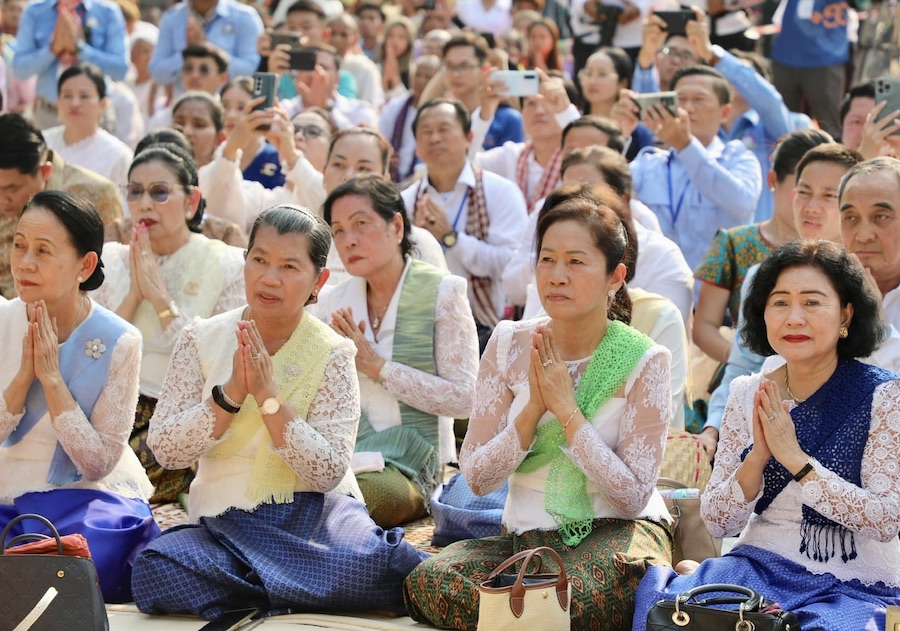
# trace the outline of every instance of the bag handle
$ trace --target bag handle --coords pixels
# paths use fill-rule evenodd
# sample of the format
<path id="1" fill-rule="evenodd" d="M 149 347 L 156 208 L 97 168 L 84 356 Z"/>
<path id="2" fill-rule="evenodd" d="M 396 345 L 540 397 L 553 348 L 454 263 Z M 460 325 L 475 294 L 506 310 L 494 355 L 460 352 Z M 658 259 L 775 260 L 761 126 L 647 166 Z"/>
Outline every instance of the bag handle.
<path id="1" fill-rule="evenodd" d="M 568 581 L 563 562 L 557 552 L 549 547 L 544 546 L 522 551 L 506 560 L 489 575 L 488 580 L 494 577 L 503 570 L 524 558 L 515 582 L 511 588 L 510 595 L 510 608 L 513 614 L 517 618 L 521 617 L 524 611 L 524 600 L 526 589 L 524 585 L 524 578 L 531 561 L 536 557 L 538 561 L 537 571 L 540 572 L 542 561 L 541 554 L 546 552 L 553 557 L 559 567 L 559 575 L 556 582 L 556 592 L 559 603 L 563 610 L 568 610 Z"/>
<path id="2" fill-rule="evenodd" d="M 62 540 L 55 526 L 47 519 L 41 515 L 28 513 L 20 515 L 10 520 L 0 535 L 0 556 L 5 555 L 6 549 L 12 547 L 14 542 L 21 541 L 22 535 L 13 538 L 9 546 L 6 543 L 7 537 L 14 525 L 27 519 L 33 519 L 41 522 L 50 530 L 52 537 L 56 539 L 58 554 L 60 556 L 64 556 Z M 42 537 L 46 537 L 46 535 L 38 535 L 38 533 L 34 533 L 34 538 L 38 539 Z"/>
<path id="3" fill-rule="evenodd" d="M 728 599 L 733 601 L 733 604 L 742 604 L 743 611 L 757 611 L 763 598 L 761 594 L 751 589 L 744 586 L 733 584 L 708 584 L 699 586 L 678 595 L 676 601 L 683 605 L 702 594 L 712 592 L 731 592 L 741 594 L 747 598 L 739 599 Z"/>

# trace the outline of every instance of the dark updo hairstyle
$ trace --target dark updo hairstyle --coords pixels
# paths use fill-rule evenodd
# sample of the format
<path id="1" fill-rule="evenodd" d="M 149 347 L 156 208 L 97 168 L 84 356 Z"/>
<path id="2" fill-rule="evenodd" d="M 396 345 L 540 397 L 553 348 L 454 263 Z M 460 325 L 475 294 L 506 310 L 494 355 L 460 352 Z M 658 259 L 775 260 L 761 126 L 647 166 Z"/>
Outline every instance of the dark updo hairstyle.
<path id="1" fill-rule="evenodd" d="M 192 146 L 190 142 L 183 132 L 170 127 L 157 129 L 149 132 L 139 141 L 134 150 L 134 155 L 137 156 L 146 149 L 152 146 L 167 145 L 176 145 L 189 152 L 193 161 Z"/>
<path id="2" fill-rule="evenodd" d="M 780 138 L 777 143 L 772 154 L 771 168 L 775 175 L 778 182 L 784 182 L 787 177 L 795 174 L 797 166 L 806 153 L 817 146 L 834 142 L 833 138 L 825 131 L 814 129 L 804 129 L 792 132 Z"/>
<path id="3" fill-rule="evenodd" d="M 130 176 L 135 167 L 152 162 L 160 163 L 169 170 L 184 189 L 186 195 L 190 195 L 194 188 L 198 186 L 198 178 L 196 164 L 190 151 L 179 144 L 167 143 L 156 145 L 151 145 L 136 155 L 129 169 L 128 175 Z M 201 197 L 194 215 L 186 222 L 190 232 L 202 233 L 202 224 L 206 201 Z"/>
<path id="4" fill-rule="evenodd" d="M 331 232 L 329 227 L 324 221 L 309 210 L 299 205 L 283 204 L 265 210 L 258 216 L 252 225 L 247 248 L 248 252 L 252 250 L 258 229 L 266 226 L 274 228 L 279 235 L 294 234 L 308 237 L 309 247 L 309 257 L 316 269 L 320 272 L 326 267 L 328 253 L 331 246 Z"/>
<path id="5" fill-rule="evenodd" d="M 330 226 L 332 222 L 332 207 L 339 199 L 349 196 L 360 196 L 368 199 L 375 213 L 379 215 L 387 225 L 391 223 L 396 215 L 401 215 L 403 222 L 403 235 L 400 244 L 400 250 L 404 260 L 410 253 L 414 243 L 410 240 L 411 226 L 404 202 L 396 185 L 379 175 L 370 173 L 356 176 L 338 185 L 330 194 L 324 203 L 323 210 L 324 221 Z"/>
<path id="6" fill-rule="evenodd" d="M 106 84 L 103 72 L 95 65 L 86 62 L 80 62 L 71 66 L 61 73 L 57 81 L 57 85 L 58 95 L 61 91 L 64 83 L 71 78 L 78 76 L 85 76 L 95 85 L 100 100 L 102 101 L 106 96 Z"/>
<path id="7" fill-rule="evenodd" d="M 888 329 L 883 313 L 881 297 L 877 295 L 866 280 L 864 267 L 840 246 L 825 240 L 795 240 L 780 246 L 763 261 L 751 282 L 748 295 L 742 302 L 742 317 L 741 336 L 743 344 L 752 351 L 763 356 L 775 355 L 775 351 L 769 343 L 765 321 L 765 313 L 767 302 L 782 272 L 793 267 L 809 267 L 820 271 L 827 277 L 838 296 L 842 308 L 849 304 L 853 305 L 852 321 L 848 326 L 848 336 L 837 340 L 837 354 L 840 359 L 867 357 L 878 348 L 887 335 Z"/>
<path id="8" fill-rule="evenodd" d="M 24 208 L 22 215 L 35 208 L 45 209 L 53 214 L 65 228 L 69 241 L 81 258 L 90 252 L 95 252 L 99 260 L 92 274 L 79 285 L 80 291 L 91 291 L 100 287 L 105 279 L 101 255 L 104 241 L 104 228 L 103 223 L 94 205 L 86 197 L 59 190 L 45 190 L 36 194 Z"/>
<path id="9" fill-rule="evenodd" d="M 634 262 L 628 260 L 628 243 L 636 240 L 633 230 L 612 207 L 623 202 L 610 190 L 586 185 L 565 186 L 554 190 L 547 197 L 538 217 L 535 241 L 536 260 L 540 260 L 540 252 L 546 232 L 556 222 L 571 220 L 580 223 L 589 233 L 595 246 L 604 254 L 607 263 L 606 272 L 611 275 L 620 262 L 633 270 Z M 624 282 L 609 305 L 608 318 L 629 324 L 631 317 L 631 303 Z"/>

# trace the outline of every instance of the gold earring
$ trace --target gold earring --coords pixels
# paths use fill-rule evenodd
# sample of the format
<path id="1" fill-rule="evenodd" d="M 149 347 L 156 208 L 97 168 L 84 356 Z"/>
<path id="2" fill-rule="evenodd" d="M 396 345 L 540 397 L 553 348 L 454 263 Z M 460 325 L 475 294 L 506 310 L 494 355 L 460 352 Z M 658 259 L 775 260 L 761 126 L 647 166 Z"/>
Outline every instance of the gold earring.
<path id="1" fill-rule="evenodd" d="M 843 338 L 847 338 L 849 334 L 848 328 L 845 326 L 841 326 L 839 330 L 839 337 L 843 339 Z"/>

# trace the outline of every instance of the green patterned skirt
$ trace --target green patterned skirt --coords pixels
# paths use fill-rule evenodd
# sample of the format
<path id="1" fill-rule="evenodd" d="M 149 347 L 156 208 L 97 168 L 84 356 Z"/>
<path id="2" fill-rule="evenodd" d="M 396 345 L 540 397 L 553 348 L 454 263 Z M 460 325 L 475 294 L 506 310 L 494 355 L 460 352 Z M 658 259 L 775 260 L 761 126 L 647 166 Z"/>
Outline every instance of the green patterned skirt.
<path id="1" fill-rule="evenodd" d="M 420 488 L 402 473 L 396 466 L 388 464 L 383 471 L 362 473 L 356 476 L 367 508 L 373 521 L 386 530 L 391 528 L 426 516 L 425 499 Z"/>
<path id="2" fill-rule="evenodd" d="M 157 400 L 143 395 L 139 395 L 132 432 L 129 440 L 129 444 L 138 457 L 154 487 L 154 495 L 149 499 L 150 503 L 157 503 L 176 502 L 179 494 L 187 492 L 196 472 L 196 467 L 176 470 L 168 470 L 159 465 L 155 457 L 147 444 L 147 439 L 150 419 L 154 412 Z"/>
<path id="3" fill-rule="evenodd" d="M 555 549 L 562 559 L 572 586 L 572 631 L 630 631 L 632 624 L 635 592 L 648 567 L 652 565 L 671 565 L 672 533 L 667 525 L 645 520 L 600 519 L 595 521 L 592 533 L 574 548 L 564 545 L 557 531 L 529 531 L 520 535 L 513 534 L 456 542 L 416 567 L 404 583 L 404 601 L 411 618 L 440 628 L 474 631 L 477 625 L 478 611 L 478 585 L 503 561 L 522 550 L 545 546 Z"/>

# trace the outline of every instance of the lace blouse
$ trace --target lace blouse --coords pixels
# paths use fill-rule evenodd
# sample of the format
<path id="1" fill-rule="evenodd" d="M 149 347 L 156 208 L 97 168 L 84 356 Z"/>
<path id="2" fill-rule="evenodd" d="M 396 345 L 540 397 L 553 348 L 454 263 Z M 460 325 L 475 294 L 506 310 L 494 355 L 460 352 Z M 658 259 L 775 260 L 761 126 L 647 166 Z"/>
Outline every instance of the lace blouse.
<path id="1" fill-rule="evenodd" d="M 737 545 L 746 544 L 769 550 L 801 565 L 814 574 L 829 573 L 842 580 L 858 579 L 866 584 L 882 583 L 900 587 L 900 469 L 897 465 L 897 455 L 900 451 L 900 380 L 887 381 L 875 389 L 872 404 L 870 438 L 864 450 L 861 473 L 862 487 L 852 484 L 813 460 L 817 478 L 798 483 L 791 481 L 760 516 L 753 512 L 762 493 L 748 502 L 735 476 L 742 451 L 753 443 L 752 416 L 754 395 L 764 374 L 734 379 L 722 422 L 721 439 L 712 476 L 702 499 L 702 514 L 711 533 L 718 537 L 741 535 Z M 824 563 L 816 561 L 799 552 L 801 540 L 801 508 L 803 504 L 856 533 L 855 541 L 858 557 L 844 564 L 838 555 Z"/>
<path id="2" fill-rule="evenodd" d="M 190 519 L 195 522 L 201 517 L 217 515 L 231 508 L 251 510 L 256 506 L 245 494 L 254 462 L 265 427 L 235 456 L 219 459 L 207 458 L 206 453 L 229 436 L 228 430 L 218 441 L 212 437 L 216 414 L 209 399 L 212 387 L 225 382 L 231 376 L 231 360 L 237 345 L 234 332 L 243 311 L 242 307 L 207 320 L 198 320 L 185 327 L 176 343 L 163 384 L 162 394 L 150 423 L 148 444 L 161 465 L 171 469 L 187 467 L 200 460 L 197 475 L 191 486 L 190 501 Z M 354 361 L 355 349 L 350 340 L 341 340 L 333 350 L 318 393 L 313 401 L 307 418 L 295 417 L 285 428 L 286 447 L 272 449 L 297 473 L 295 491 L 342 492 L 362 497 L 349 466 L 354 446 L 359 415 L 359 395 Z"/>
<path id="3" fill-rule="evenodd" d="M 356 321 L 367 321 L 365 335 L 375 352 L 388 361 L 380 374 L 383 379 L 381 385 L 359 372 L 361 406 L 375 430 L 379 431 L 401 423 L 399 402 L 439 417 L 442 462 L 456 461 L 453 418 L 468 418 L 474 401 L 475 381 L 478 368 L 478 339 L 467 295 L 466 279 L 450 275 L 444 276 L 439 287 L 436 304 L 434 346 L 437 375 L 431 375 L 406 365 L 391 361 L 399 300 L 408 265 L 384 314 L 376 339 L 373 335 L 366 302 L 366 280 L 353 276 L 343 283 L 320 294 L 319 302 L 309 310 L 329 325 L 333 314 L 338 308 L 351 307 Z"/>
<path id="4" fill-rule="evenodd" d="M 578 430 L 564 451 L 587 477 L 587 489 L 597 518 L 631 519 L 641 517 L 657 520 L 669 520 L 669 515 L 655 487 L 661 467 L 671 403 L 668 349 L 654 345 L 645 353 L 619 393 L 598 409 L 593 418 Z M 503 321 L 498 325 L 482 359 L 476 389 L 476 398 L 460 457 L 460 467 L 475 494 L 486 494 L 498 488 L 509 478 L 510 484 L 503 522 L 509 531 L 519 533 L 535 529 L 555 529 L 556 525 L 544 507 L 544 491 L 549 465 L 532 474 L 515 473 L 529 450 L 522 449 L 514 421 L 529 399 L 528 373 L 532 334 L 536 326 L 550 322 L 548 318 L 517 322 Z M 566 362 L 576 388 L 591 357 Z M 551 413 L 546 412 L 540 423 L 553 422 Z"/>
<path id="5" fill-rule="evenodd" d="M 244 261 L 242 249 L 232 246 L 221 247 L 220 243 L 198 234 L 192 234 L 189 243 L 170 255 L 154 255 L 170 295 L 181 313 L 162 330 L 155 313 L 143 320 L 137 312 L 132 322 L 141 330 L 144 344 L 140 378 L 140 394 L 153 398 L 159 398 L 162 383 L 173 347 L 180 331 L 196 317 L 209 317 L 235 308 L 246 303 L 243 272 Z M 114 311 L 120 307 L 130 289 L 130 249 L 128 244 L 108 242 L 104 244 L 102 256 L 106 278 L 102 286 L 91 294 L 96 301 Z"/>
<path id="6" fill-rule="evenodd" d="M 104 490 L 135 498 L 147 499 L 153 490 L 140 463 L 128 444 L 137 399 L 139 370 L 141 355 L 141 338 L 135 330 L 123 334 L 114 347 L 106 383 L 95 404 L 89 420 L 79 406 L 52 418 L 48 411 L 17 445 L 0 448 L 0 504 L 11 504 L 16 497 L 28 492 L 47 491 L 58 487 L 47 481 L 51 461 L 58 441 L 83 477 L 66 487 Z M 27 327 L 25 305 L 19 298 L 8 302 L 0 302 L 0 348 L 4 348 L 5 360 L 0 368 L 0 393 L 6 390 L 21 365 L 23 337 Z M 7 408 L 5 398 L 0 395 L 0 442 L 7 439 L 23 418 L 25 410 L 13 415 Z"/>

